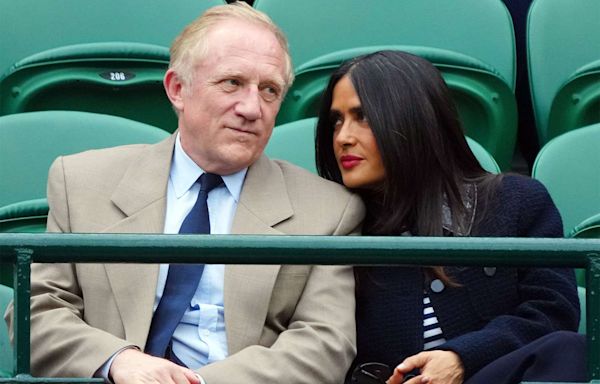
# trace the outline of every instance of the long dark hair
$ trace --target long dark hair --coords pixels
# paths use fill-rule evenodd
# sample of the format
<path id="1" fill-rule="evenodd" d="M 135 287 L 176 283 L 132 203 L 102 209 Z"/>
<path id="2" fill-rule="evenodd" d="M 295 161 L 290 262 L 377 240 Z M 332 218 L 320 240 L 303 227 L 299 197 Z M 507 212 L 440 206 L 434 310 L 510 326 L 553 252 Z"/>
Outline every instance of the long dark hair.
<path id="1" fill-rule="evenodd" d="M 364 200 L 368 211 L 363 230 L 366 235 L 399 235 L 406 231 L 416 236 L 443 236 L 443 205 L 447 206 L 450 210 L 455 233 L 464 233 L 469 224 L 467 208 L 463 202 L 466 187 L 470 185 L 476 188 L 478 210 L 482 208 L 497 178 L 483 169 L 467 144 L 451 94 L 439 71 L 428 61 L 412 54 L 398 51 L 380 51 L 355 58 L 344 64 L 333 73 L 323 97 L 316 132 L 316 156 L 318 173 L 323 177 L 344 184 L 333 151 L 333 123 L 329 115 L 334 87 L 342 77 L 348 75 L 360 99 L 363 113 L 375 137 L 385 170 L 386 178 L 378 190 L 357 190 Z"/>

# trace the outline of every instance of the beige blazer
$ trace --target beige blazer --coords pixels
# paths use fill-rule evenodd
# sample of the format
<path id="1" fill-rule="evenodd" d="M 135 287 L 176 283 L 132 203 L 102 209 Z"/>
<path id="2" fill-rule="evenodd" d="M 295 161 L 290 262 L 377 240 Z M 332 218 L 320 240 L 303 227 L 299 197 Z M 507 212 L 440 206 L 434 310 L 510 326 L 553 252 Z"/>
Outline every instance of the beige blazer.
<path id="1" fill-rule="evenodd" d="M 229 358 L 198 370 L 208 383 L 341 383 L 355 354 L 354 283 L 351 269 L 347 267 L 227 265 L 225 269 L 224 294 L 226 327 Z M 143 350 L 149 330 L 157 282 L 158 264 L 37 264 L 32 266 L 31 364 L 33 375 L 90 377 L 110 356 L 123 347 L 134 345 Z M 155 145 L 138 145 L 99 150 L 58 158 L 51 167 L 48 185 L 49 213 L 48 230 L 53 232 L 162 233 L 165 219 L 166 193 L 174 141 L 172 137 Z M 263 156 L 248 171 L 232 226 L 233 234 L 274 234 L 348 235 L 357 232 L 365 211 L 360 199 L 337 184 L 326 181 L 288 163 L 272 161 Z M 6 319 L 12 331 L 10 309 Z"/>

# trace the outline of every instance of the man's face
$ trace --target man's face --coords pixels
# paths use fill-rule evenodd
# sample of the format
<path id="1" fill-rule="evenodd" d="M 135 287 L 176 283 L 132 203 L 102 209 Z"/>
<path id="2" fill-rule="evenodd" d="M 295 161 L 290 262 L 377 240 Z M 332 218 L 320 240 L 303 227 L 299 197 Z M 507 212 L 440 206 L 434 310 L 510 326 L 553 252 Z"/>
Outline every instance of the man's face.
<path id="1" fill-rule="evenodd" d="M 181 84 L 179 97 L 174 104 L 179 111 L 179 128 L 182 145 L 187 154 L 205 171 L 225 175 L 233 173 L 249 166 L 260 157 L 270 137 L 284 92 L 284 52 L 275 36 L 263 27 L 239 20 L 229 20 L 215 26 L 207 34 L 207 55 L 195 65 L 191 84 Z"/>

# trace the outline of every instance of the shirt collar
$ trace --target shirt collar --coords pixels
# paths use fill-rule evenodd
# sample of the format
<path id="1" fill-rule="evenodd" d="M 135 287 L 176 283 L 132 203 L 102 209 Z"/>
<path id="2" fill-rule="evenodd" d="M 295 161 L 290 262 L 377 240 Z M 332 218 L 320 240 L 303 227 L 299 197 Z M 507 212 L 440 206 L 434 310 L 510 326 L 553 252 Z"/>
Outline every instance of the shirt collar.
<path id="1" fill-rule="evenodd" d="M 170 173 L 170 177 L 177 199 L 182 196 L 194 185 L 196 181 L 204 172 L 185 152 L 181 144 L 179 132 L 177 134 Z M 225 185 L 237 203 L 238 202 L 245 177 L 248 168 L 247 167 L 237 172 L 229 175 L 222 176 Z"/>

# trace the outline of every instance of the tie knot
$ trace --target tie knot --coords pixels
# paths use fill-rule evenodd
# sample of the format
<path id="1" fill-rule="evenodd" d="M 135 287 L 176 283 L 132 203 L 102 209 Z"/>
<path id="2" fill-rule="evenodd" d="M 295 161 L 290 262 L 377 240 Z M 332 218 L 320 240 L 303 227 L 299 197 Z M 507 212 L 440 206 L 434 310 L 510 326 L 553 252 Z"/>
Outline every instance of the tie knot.
<path id="1" fill-rule="evenodd" d="M 200 190 L 209 193 L 210 191 L 218 186 L 223 183 L 221 176 L 215 174 L 209 173 L 203 173 L 199 178 L 200 186 Z"/>

